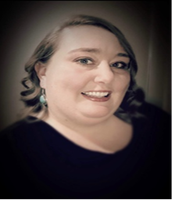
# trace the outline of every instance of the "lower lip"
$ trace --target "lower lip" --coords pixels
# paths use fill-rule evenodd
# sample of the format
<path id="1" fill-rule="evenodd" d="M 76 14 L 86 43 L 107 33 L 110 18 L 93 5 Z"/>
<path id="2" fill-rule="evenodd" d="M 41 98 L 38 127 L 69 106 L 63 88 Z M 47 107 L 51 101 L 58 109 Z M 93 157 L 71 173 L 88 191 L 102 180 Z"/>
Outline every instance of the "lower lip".
<path id="1" fill-rule="evenodd" d="M 109 97 L 104 97 L 100 98 L 92 97 L 82 94 L 86 99 L 97 102 L 104 102 L 109 100 L 110 99 L 110 95 L 107 96 Z"/>

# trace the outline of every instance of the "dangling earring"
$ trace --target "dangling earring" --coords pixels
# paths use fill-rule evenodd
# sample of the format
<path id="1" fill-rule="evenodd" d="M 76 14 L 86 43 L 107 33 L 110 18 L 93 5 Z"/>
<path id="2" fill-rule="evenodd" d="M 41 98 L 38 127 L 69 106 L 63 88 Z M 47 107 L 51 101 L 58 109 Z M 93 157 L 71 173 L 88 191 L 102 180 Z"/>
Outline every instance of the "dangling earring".
<path id="1" fill-rule="evenodd" d="M 46 105 L 47 105 L 45 91 L 45 89 L 41 88 L 41 92 L 42 94 L 39 99 L 41 103 L 41 104 Z"/>

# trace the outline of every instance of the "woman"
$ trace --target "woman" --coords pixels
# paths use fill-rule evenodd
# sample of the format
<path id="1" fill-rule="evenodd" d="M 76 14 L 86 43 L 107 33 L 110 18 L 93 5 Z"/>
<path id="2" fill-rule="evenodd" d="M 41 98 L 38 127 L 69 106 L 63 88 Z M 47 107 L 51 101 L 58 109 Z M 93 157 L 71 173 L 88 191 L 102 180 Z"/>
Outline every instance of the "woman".
<path id="1" fill-rule="evenodd" d="M 105 20 L 95 17 L 82 15 L 78 15 L 67 21 L 47 35 L 38 46 L 25 67 L 28 76 L 21 81 L 27 90 L 21 92 L 22 100 L 26 106 L 25 115 L 23 119 L 4 130 L 1 134 L 1 174 L 4 192 L 0 195 L 4 198 L 166 198 L 170 198 L 170 171 L 169 124 L 167 115 L 156 108 L 145 103 L 142 104 L 144 97 L 142 90 L 137 87 L 135 80 L 137 65 L 135 57 L 131 47 L 121 32 L 114 26 Z M 162 137 L 162 129 L 165 125 L 166 136 Z M 161 121 L 164 117 L 167 121 Z M 153 115 L 158 116 L 155 120 Z"/>

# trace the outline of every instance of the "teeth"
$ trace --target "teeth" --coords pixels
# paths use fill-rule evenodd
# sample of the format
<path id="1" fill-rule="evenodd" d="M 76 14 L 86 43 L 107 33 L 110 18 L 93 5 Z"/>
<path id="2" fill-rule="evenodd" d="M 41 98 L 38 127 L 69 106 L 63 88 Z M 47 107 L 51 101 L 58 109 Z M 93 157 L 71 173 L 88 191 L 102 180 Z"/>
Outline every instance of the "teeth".
<path id="1" fill-rule="evenodd" d="M 108 95 L 110 93 L 108 92 L 88 92 L 84 93 L 85 95 L 93 97 L 101 98 Z"/>

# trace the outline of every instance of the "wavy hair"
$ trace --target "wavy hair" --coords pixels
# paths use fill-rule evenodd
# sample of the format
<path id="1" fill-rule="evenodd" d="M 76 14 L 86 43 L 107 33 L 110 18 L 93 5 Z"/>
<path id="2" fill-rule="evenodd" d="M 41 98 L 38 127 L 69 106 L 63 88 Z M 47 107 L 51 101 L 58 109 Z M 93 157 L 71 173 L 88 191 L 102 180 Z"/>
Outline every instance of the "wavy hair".
<path id="1" fill-rule="evenodd" d="M 129 56 L 130 60 L 130 82 L 129 87 L 120 106 L 114 114 L 115 115 L 125 121 L 131 123 L 132 118 L 141 116 L 138 110 L 139 107 L 142 103 L 144 99 L 144 93 L 142 89 L 137 86 L 135 78 L 138 68 L 134 52 L 125 37 L 119 29 L 109 22 L 103 19 L 94 16 L 82 15 L 74 15 L 66 21 L 59 26 L 52 30 L 40 43 L 35 50 L 33 54 L 28 61 L 25 66 L 25 71 L 27 72 L 27 76 L 20 81 L 25 88 L 25 90 L 21 92 L 21 101 L 24 101 L 25 107 L 22 113 L 22 117 L 25 117 L 29 115 L 39 115 L 40 112 L 43 115 L 39 119 L 44 117 L 46 115 L 48 107 L 40 103 L 39 98 L 41 95 L 41 91 L 40 82 L 34 67 L 37 63 L 41 62 L 47 64 L 50 60 L 53 55 L 58 49 L 59 37 L 63 29 L 67 27 L 88 25 L 97 26 L 107 30 L 114 34 L 118 39 L 121 45 Z"/>

